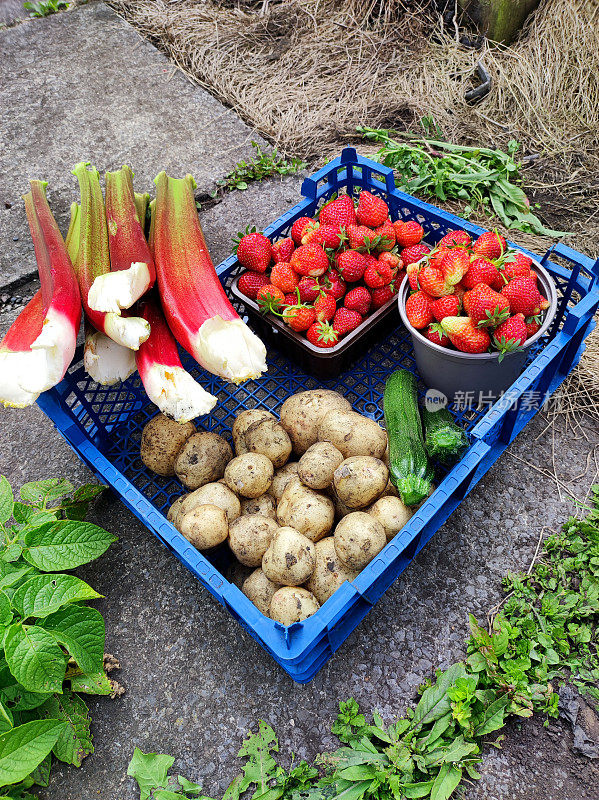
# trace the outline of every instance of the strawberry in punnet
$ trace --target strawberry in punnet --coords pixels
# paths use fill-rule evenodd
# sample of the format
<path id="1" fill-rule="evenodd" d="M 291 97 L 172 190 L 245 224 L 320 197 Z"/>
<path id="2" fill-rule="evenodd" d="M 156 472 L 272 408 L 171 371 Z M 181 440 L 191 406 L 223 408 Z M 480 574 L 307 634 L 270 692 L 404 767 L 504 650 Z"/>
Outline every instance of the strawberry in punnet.
<path id="1" fill-rule="evenodd" d="M 453 287 L 447 283 L 443 274 L 441 271 L 426 264 L 418 273 L 418 280 L 420 288 L 432 296 L 437 297 L 448 295 L 453 293 Z"/>
<path id="2" fill-rule="evenodd" d="M 282 317 L 285 322 L 296 332 L 306 331 L 316 321 L 316 313 L 314 309 L 308 306 L 298 304 L 287 307 L 283 310 Z"/>
<path id="3" fill-rule="evenodd" d="M 382 307 L 388 302 L 397 294 L 399 285 L 396 281 L 392 283 L 372 291 L 372 307 L 374 311 Z"/>
<path id="4" fill-rule="evenodd" d="M 261 233 L 254 231 L 241 236 L 236 248 L 236 253 L 239 263 L 247 269 L 256 272 L 262 273 L 266 271 L 271 262 L 272 252 L 271 242 Z"/>
<path id="5" fill-rule="evenodd" d="M 347 287 L 346 283 L 336 269 L 330 269 L 323 277 L 322 282 L 324 291 L 329 294 L 330 294 L 337 300 L 343 297 L 346 291 Z"/>
<path id="6" fill-rule="evenodd" d="M 323 274 L 329 268 L 329 260 L 324 250 L 319 245 L 313 244 L 299 246 L 294 252 L 291 257 L 290 263 L 293 269 L 300 275 L 317 277 Z"/>
<path id="7" fill-rule="evenodd" d="M 407 264 L 406 271 L 410 287 L 413 291 L 417 291 L 419 289 L 418 278 L 420 268 L 417 263 Z"/>
<path id="8" fill-rule="evenodd" d="M 376 260 L 375 264 L 368 266 L 363 275 L 365 284 L 370 288 L 379 288 L 392 282 L 396 274 L 396 270 Z"/>
<path id="9" fill-rule="evenodd" d="M 535 316 L 525 318 L 525 323 L 527 335 L 527 339 L 535 335 L 540 329 L 542 324 L 542 320 L 540 316 L 537 315 Z"/>
<path id="10" fill-rule="evenodd" d="M 364 249 L 368 250 L 373 249 L 378 245 L 378 239 L 376 233 L 366 226 L 349 224 L 346 228 L 346 236 L 351 249 Z"/>
<path id="11" fill-rule="evenodd" d="M 383 199 L 365 190 L 362 190 L 359 196 L 356 216 L 358 224 L 372 228 L 376 228 L 381 225 L 387 219 L 389 211 L 388 206 Z"/>
<path id="12" fill-rule="evenodd" d="M 501 294 L 508 299 L 512 313 L 522 313 L 526 316 L 535 316 L 541 309 L 541 303 L 543 299 L 540 294 L 534 279 L 525 277 L 518 277 L 513 279 L 501 290 Z"/>
<path id="13" fill-rule="evenodd" d="M 439 323 L 443 331 L 449 338 L 452 344 L 460 351 L 473 354 L 482 353 L 488 351 L 491 341 L 489 334 L 486 330 L 479 328 L 474 325 L 469 317 L 454 316 L 445 318 Z"/>
<path id="14" fill-rule="evenodd" d="M 344 299 L 344 306 L 349 309 L 355 311 L 364 316 L 369 312 L 372 302 L 372 298 L 371 294 L 366 287 L 361 286 L 353 288 L 347 293 Z"/>
<path id="15" fill-rule="evenodd" d="M 358 312 L 342 307 L 335 312 L 333 323 L 333 327 L 340 337 L 356 329 L 362 322 L 362 317 Z"/>
<path id="16" fill-rule="evenodd" d="M 404 266 L 420 261 L 422 258 L 430 252 L 430 247 L 424 243 L 418 243 L 420 244 L 413 245 L 406 248 L 401 251 L 400 255 L 402 259 Z"/>
<path id="17" fill-rule="evenodd" d="M 393 223 L 396 241 L 399 247 L 405 248 L 419 244 L 424 236 L 424 231 L 421 225 L 414 221 L 405 221 L 399 220 Z"/>
<path id="18" fill-rule="evenodd" d="M 401 258 L 397 254 L 386 251 L 382 251 L 377 257 L 379 262 L 387 264 L 394 270 L 400 269 L 403 265 Z"/>
<path id="19" fill-rule="evenodd" d="M 316 320 L 320 322 L 324 321 L 327 322 L 333 318 L 336 310 L 336 299 L 330 294 L 324 292 L 319 295 L 314 304 L 314 310 L 316 314 Z"/>
<path id="20" fill-rule="evenodd" d="M 466 290 L 461 282 L 460 284 L 456 284 L 453 288 L 454 289 L 454 293 L 458 298 L 458 299 L 462 304 L 464 296 L 466 294 Z"/>
<path id="21" fill-rule="evenodd" d="M 386 251 L 390 251 L 395 246 L 396 240 L 394 227 L 390 220 L 385 220 L 382 225 L 377 227 L 375 230 L 375 235 L 379 237 L 379 241 L 377 246 L 379 250 Z"/>
<path id="22" fill-rule="evenodd" d="M 285 299 L 284 293 L 277 287 L 271 284 L 266 284 L 258 290 L 256 299 L 262 313 L 275 312 L 279 310 L 283 306 Z"/>
<path id="23" fill-rule="evenodd" d="M 321 292 L 322 288 L 318 279 L 310 276 L 303 276 L 298 283 L 299 296 L 302 303 L 313 303 Z"/>
<path id="24" fill-rule="evenodd" d="M 250 271 L 246 271 L 239 277 L 238 284 L 239 291 L 249 298 L 255 300 L 257 296 L 258 290 L 269 283 L 269 278 L 263 273 L 259 273 Z"/>
<path id="25" fill-rule="evenodd" d="M 336 249 L 341 245 L 341 239 L 339 229 L 333 226 L 320 224 L 316 222 L 307 226 L 302 237 L 301 242 L 303 245 L 311 243 L 320 245 L 325 248 Z"/>
<path id="26" fill-rule="evenodd" d="M 462 248 L 456 248 L 449 251 L 443 259 L 441 270 L 447 283 L 452 286 L 460 282 L 469 269 L 470 265 L 470 259 L 466 250 Z"/>
<path id="27" fill-rule="evenodd" d="M 444 247 L 448 248 L 458 246 L 470 247 L 471 243 L 471 236 L 465 231 L 460 229 L 448 232 L 438 243 L 438 247 Z"/>
<path id="28" fill-rule="evenodd" d="M 367 262 L 362 254 L 354 250 L 347 250 L 338 254 L 336 257 L 337 268 L 345 282 L 357 282 L 362 278 L 367 267 Z"/>
<path id="29" fill-rule="evenodd" d="M 425 333 L 426 338 L 433 343 L 447 348 L 450 344 L 450 340 L 438 323 L 431 323 L 428 327 Z"/>
<path id="30" fill-rule="evenodd" d="M 283 306 L 292 306 L 296 304 L 297 302 L 297 296 L 295 292 L 293 292 L 285 294 Z"/>
<path id="31" fill-rule="evenodd" d="M 348 195 L 341 195 L 333 200 L 322 206 L 319 212 L 319 220 L 322 225 L 330 225 L 336 228 L 343 227 L 352 224 L 356 224 L 356 214 L 353 201 Z"/>
<path id="32" fill-rule="evenodd" d="M 484 283 L 493 288 L 498 290 L 502 287 L 503 283 L 500 272 L 496 266 L 487 258 L 477 257 L 471 263 L 461 282 L 466 289 L 471 289 L 479 283 Z"/>
<path id="33" fill-rule="evenodd" d="M 332 347 L 338 343 L 339 335 L 337 331 L 328 323 L 324 322 L 316 322 L 311 325 L 306 334 L 308 341 L 313 345 L 323 348 L 328 348 Z"/>
<path id="34" fill-rule="evenodd" d="M 425 328 L 432 323 L 434 318 L 431 307 L 431 299 L 424 291 L 418 291 L 409 296 L 406 301 L 405 310 L 408 320 L 413 327 L 419 330 Z"/>
<path id="35" fill-rule="evenodd" d="M 492 260 L 499 258 L 505 253 L 507 247 L 505 238 L 495 232 L 487 232 L 482 234 L 475 241 L 472 247 L 473 251 L 477 254 Z"/>
<path id="36" fill-rule="evenodd" d="M 460 302 L 455 293 L 447 296 L 436 298 L 430 304 L 432 313 L 436 321 L 439 322 L 446 316 L 457 316 L 460 308 Z"/>
<path id="37" fill-rule="evenodd" d="M 315 222 L 315 220 L 311 218 L 307 217 L 301 217 L 293 223 L 290 234 L 293 241 L 296 245 L 301 244 L 301 240 L 306 226 Z"/>
<path id="38" fill-rule="evenodd" d="M 291 256 L 295 248 L 295 244 L 292 238 L 287 237 L 272 244 L 272 260 L 276 263 L 283 262 L 288 263 Z"/>
<path id="39" fill-rule="evenodd" d="M 498 350 L 503 354 L 521 349 L 521 346 L 526 342 L 527 335 L 525 319 L 523 314 L 518 313 L 505 321 L 497 327 L 494 333 L 493 338 L 494 343 Z"/>
<path id="40" fill-rule="evenodd" d="M 464 306 L 473 324 L 479 327 L 497 326 L 510 316 L 510 304 L 507 298 L 501 294 L 495 291 L 485 284 L 478 284 L 464 296 Z"/>
<path id="41" fill-rule="evenodd" d="M 279 288 L 285 293 L 293 292 L 298 284 L 299 282 L 299 276 L 293 269 L 289 263 L 279 262 L 273 266 L 270 275 L 270 283 Z"/>

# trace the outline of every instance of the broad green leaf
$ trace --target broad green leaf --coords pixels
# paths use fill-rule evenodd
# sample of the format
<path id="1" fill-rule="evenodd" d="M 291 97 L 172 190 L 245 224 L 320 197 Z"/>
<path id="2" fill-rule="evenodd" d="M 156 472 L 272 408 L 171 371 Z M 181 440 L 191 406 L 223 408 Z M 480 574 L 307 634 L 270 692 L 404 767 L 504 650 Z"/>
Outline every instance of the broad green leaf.
<path id="1" fill-rule="evenodd" d="M 36 572 L 35 568 L 31 566 L 14 565 L 0 561 L 0 589 L 5 589 L 19 584 L 22 580 Z"/>
<path id="2" fill-rule="evenodd" d="M 13 513 L 13 509 L 14 501 L 11 487 L 5 476 L 0 476 L 0 523 L 5 523 L 10 519 Z"/>
<path id="3" fill-rule="evenodd" d="M 59 737 L 65 729 L 65 723 L 55 720 L 35 720 L 19 726 L 5 733 L 0 735 L 0 786 L 6 786 L 19 782 L 32 773 L 51 751 Z"/>
<path id="4" fill-rule="evenodd" d="M 11 604 L 9 599 L 5 592 L 0 589 L 0 626 L 5 626 L 9 624 L 12 619 L 13 615 L 11 609 Z"/>
<path id="5" fill-rule="evenodd" d="M 434 781 L 430 796 L 430 800 L 447 800 L 451 795 L 460 782 L 462 774 L 462 769 L 456 767 L 450 764 L 443 764 L 437 776 Z"/>
<path id="6" fill-rule="evenodd" d="M 101 494 L 107 489 L 107 486 L 102 484 L 86 484 L 77 488 L 73 496 L 73 500 L 76 502 L 88 502 L 94 499 Z"/>
<path id="7" fill-rule="evenodd" d="M 28 580 L 18 588 L 12 599 L 12 605 L 23 618 L 48 616 L 67 604 L 103 597 L 83 581 L 73 575 L 56 574 L 58 575 L 38 575 Z"/>
<path id="8" fill-rule="evenodd" d="M 71 569 L 100 557 L 117 538 L 97 525 L 68 520 L 45 524 L 36 529 L 27 532 L 25 538 L 26 548 L 23 555 L 26 560 L 41 570 L 49 572 Z"/>
<path id="9" fill-rule="evenodd" d="M 431 780 L 430 781 L 414 783 L 402 784 L 399 787 L 399 793 L 395 793 L 398 799 L 415 800 L 419 798 L 423 798 L 428 797 L 435 781 Z"/>
<path id="10" fill-rule="evenodd" d="M 464 664 L 458 663 L 451 666 L 443 673 L 439 677 L 434 685 L 425 690 L 416 708 L 412 722 L 414 728 L 434 721 L 445 715 L 450 709 L 450 700 L 447 694 L 447 690 L 458 678 L 468 676 Z"/>
<path id="11" fill-rule="evenodd" d="M 52 758 L 51 754 L 48 754 L 45 759 L 41 762 L 31 774 L 31 777 L 36 785 L 43 787 L 48 787 L 52 763 Z"/>
<path id="12" fill-rule="evenodd" d="M 0 734 L 6 732 L 14 727 L 14 720 L 11 712 L 0 700 Z"/>
<path id="13" fill-rule="evenodd" d="M 94 673 L 102 671 L 105 636 L 105 625 L 103 617 L 97 609 L 79 605 L 68 605 L 46 618 L 41 625 L 58 643 L 65 647 L 84 673 Z"/>
<path id="14" fill-rule="evenodd" d="M 104 672 L 99 672 L 92 674 L 84 674 L 76 676 L 72 676 L 70 679 L 72 690 L 81 693 L 100 695 L 111 695 L 113 688 L 111 681 Z"/>
<path id="15" fill-rule="evenodd" d="M 21 488 L 20 493 L 23 502 L 39 505 L 45 504 L 62 498 L 71 494 L 74 488 L 72 484 L 66 479 L 52 478 L 44 480 L 35 481 L 24 484 Z"/>
<path id="16" fill-rule="evenodd" d="M 152 793 L 153 800 L 185 800 L 185 795 L 166 789 L 159 789 Z"/>
<path id="17" fill-rule="evenodd" d="M 42 718 L 60 719 L 66 723 L 66 727 L 57 740 L 52 751 L 57 758 L 66 763 L 79 767 L 86 756 L 94 751 L 90 729 L 90 720 L 88 707 L 81 698 L 67 690 L 61 695 L 53 695 L 39 708 L 39 713 Z"/>
<path id="18" fill-rule="evenodd" d="M 202 790 L 200 784 L 190 781 L 183 776 L 179 775 L 177 778 L 178 783 L 183 791 L 187 794 L 197 795 L 201 794 Z"/>
<path id="19" fill-rule="evenodd" d="M 504 724 L 504 717 L 506 712 L 506 708 L 510 701 L 509 696 L 504 694 L 491 703 L 485 710 L 483 719 L 479 726 L 474 731 L 474 736 L 481 737 L 501 728 Z"/>
<path id="20" fill-rule="evenodd" d="M 148 800 L 152 789 L 165 787 L 168 779 L 168 772 L 172 766 L 175 759 L 169 755 L 152 753 L 144 754 L 140 749 L 136 747 L 132 758 L 128 766 L 127 775 L 134 778 L 137 782 L 140 790 L 140 800 Z"/>
<path id="21" fill-rule="evenodd" d="M 64 654 L 50 633 L 38 626 L 27 626 L 17 623 L 10 627 L 5 640 L 5 654 L 7 662 L 12 673 L 17 680 L 24 688 L 34 692 L 54 692 L 61 693 L 66 667 L 66 660 Z"/>
<path id="22" fill-rule="evenodd" d="M 6 562 L 14 562 L 18 560 L 21 556 L 23 550 L 22 545 L 18 542 L 14 542 L 12 543 L 6 544 L 0 554 L 1 559 Z"/>
<path id="23" fill-rule="evenodd" d="M 19 712 L 32 710 L 43 704 L 49 697 L 50 693 L 31 692 L 27 690 L 12 678 L 13 683 L 0 689 L 0 696 L 4 702 L 9 703 L 12 711 Z"/>

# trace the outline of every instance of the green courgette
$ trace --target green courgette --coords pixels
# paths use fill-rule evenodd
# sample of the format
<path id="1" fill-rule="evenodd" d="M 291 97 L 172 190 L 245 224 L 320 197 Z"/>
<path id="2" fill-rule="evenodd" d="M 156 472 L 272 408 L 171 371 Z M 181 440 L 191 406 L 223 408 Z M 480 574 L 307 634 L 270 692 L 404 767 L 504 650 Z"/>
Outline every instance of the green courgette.
<path id="1" fill-rule="evenodd" d="M 383 402 L 385 419 L 389 442 L 390 479 L 397 489 L 403 502 L 409 506 L 416 505 L 430 494 L 434 477 L 434 471 L 428 460 L 424 444 L 422 426 L 418 405 L 416 378 L 413 374 L 405 370 L 399 370 L 391 374 L 386 383 Z"/>
<path id="2" fill-rule="evenodd" d="M 427 410 L 424 406 L 422 410 L 422 419 L 424 427 L 424 444 L 429 458 L 436 460 L 445 465 L 450 465 L 456 462 L 467 448 L 469 444 L 466 432 L 456 424 L 450 412 L 445 408 L 440 408 L 434 411 Z"/>

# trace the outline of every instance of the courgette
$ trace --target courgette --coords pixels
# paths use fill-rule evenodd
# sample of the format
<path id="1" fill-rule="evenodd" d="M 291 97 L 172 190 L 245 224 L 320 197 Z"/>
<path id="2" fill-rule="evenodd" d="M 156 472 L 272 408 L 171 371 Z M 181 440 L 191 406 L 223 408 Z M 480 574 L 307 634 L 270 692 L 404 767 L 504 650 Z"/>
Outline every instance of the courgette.
<path id="1" fill-rule="evenodd" d="M 434 411 L 427 410 L 425 406 L 422 410 L 422 419 L 424 427 L 424 442 L 426 451 L 430 459 L 436 460 L 445 465 L 450 465 L 456 462 L 467 448 L 469 443 L 466 432 L 456 424 L 450 412 L 445 408 L 440 408 Z"/>
<path id="2" fill-rule="evenodd" d="M 404 504 L 409 506 L 416 505 L 430 494 L 434 477 L 434 471 L 428 460 L 424 445 L 422 425 L 418 405 L 416 377 L 406 370 L 399 370 L 391 374 L 386 383 L 383 401 L 385 419 L 389 442 L 390 479 L 397 489 Z"/>

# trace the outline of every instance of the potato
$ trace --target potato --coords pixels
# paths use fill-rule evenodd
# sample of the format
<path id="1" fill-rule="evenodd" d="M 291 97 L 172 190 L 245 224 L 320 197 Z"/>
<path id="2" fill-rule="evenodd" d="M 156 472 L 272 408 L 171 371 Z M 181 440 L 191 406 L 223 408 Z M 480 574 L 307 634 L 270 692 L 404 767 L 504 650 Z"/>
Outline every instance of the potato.
<path id="1" fill-rule="evenodd" d="M 334 537 L 330 536 L 315 544 L 316 558 L 316 566 L 305 586 L 317 599 L 321 606 L 346 580 L 350 581 L 357 577 L 358 572 L 348 569 L 340 560 L 335 550 Z"/>
<path id="2" fill-rule="evenodd" d="M 273 583 L 265 574 L 261 568 L 257 568 L 245 580 L 241 588 L 243 592 L 258 609 L 266 616 L 268 616 L 271 601 L 276 591 L 280 588 L 278 584 Z"/>
<path id="3" fill-rule="evenodd" d="M 264 409 L 250 409 L 243 411 L 236 417 L 232 427 L 232 433 L 236 455 L 242 455 L 248 452 L 245 440 L 245 434 L 250 425 L 260 420 L 270 419 L 276 421 L 274 415 Z"/>
<path id="4" fill-rule="evenodd" d="M 206 550 L 216 546 L 227 539 L 229 527 L 225 512 L 220 508 L 211 504 L 201 504 L 179 517 L 179 529 L 183 536 L 187 539 L 199 550 Z"/>
<path id="5" fill-rule="evenodd" d="M 241 501 L 241 516 L 258 515 L 268 517 L 272 519 L 276 519 L 276 508 L 275 499 L 269 494 L 263 494 L 256 498 L 246 498 Z"/>
<path id="6" fill-rule="evenodd" d="M 318 427 L 318 440 L 332 443 L 346 458 L 354 456 L 371 456 L 381 460 L 384 456 L 387 445 L 387 434 L 376 422 L 353 411 L 334 410 L 324 416 Z"/>
<path id="7" fill-rule="evenodd" d="M 298 475 L 303 484 L 314 490 L 325 489 L 332 484 L 334 471 L 345 458 L 338 449 L 328 442 L 316 442 L 301 456 L 298 466 Z"/>
<path id="8" fill-rule="evenodd" d="M 256 498 L 268 492 L 273 480 L 274 470 L 272 463 L 265 455 L 254 453 L 246 453 L 232 459 L 226 466 L 224 477 L 226 485 L 234 492 L 246 498 Z"/>
<path id="9" fill-rule="evenodd" d="M 196 431 L 193 422 L 179 423 L 159 413 L 148 422 L 143 429 L 140 448 L 140 457 L 146 467 L 156 473 L 165 476 L 171 476 L 175 474 L 175 461 L 181 449 L 185 443 Z"/>
<path id="10" fill-rule="evenodd" d="M 274 536 L 262 560 L 262 568 L 267 577 L 272 581 L 281 585 L 298 586 L 305 582 L 313 572 L 315 565 L 315 546 L 309 539 L 293 528 L 289 527 L 281 527 Z"/>
<path id="11" fill-rule="evenodd" d="M 229 546 L 239 562 L 247 566 L 256 567 L 261 565 L 263 557 L 279 527 L 273 519 L 256 515 L 250 516 L 241 516 L 229 526 Z"/>
<path id="12" fill-rule="evenodd" d="M 176 527 L 178 527 L 178 519 L 181 512 L 181 507 L 187 495 L 185 494 L 177 498 L 171 505 L 167 513 L 167 519 Z"/>
<path id="13" fill-rule="evenodd" d="M 331 531 L 334 521 L 334 504 L 331 499 L 304 486 L 297 480 L 289 483 L 280 499 L 277 509 L 277 519 L 281 525 L 294 528 L 314 542 L 318 541 Z"/>
<path id="14" fill-rule="evenodd" d="M 281 424 L 287 432 L 291 440 L 294 451 L 301 456 L 308 448 L 318 440 L 317 431 L 321 419 L 333 410 L 351 411 L 351 404 L 338 393 L 330 390 L 319 389 L 315 390 L 308 390 L 291 396 L 283 404 L 280 412 Z"/>
<path id="15" fill-rule="evenodd" d="M 245 446 L 249 452 L 261 453 L 271 460 L 275 468 L 280 468 L 287 462 L 292 450 L 291 441 L 286 431 L 277 421 L 270 419 L 263 419 L 252 423 L 245 432 Z"/>
<path id="16" fill-rule="evenodd" d="M 412 511 L 397 497 L 387 495 L 380 498 L 366 511 L 383 526 L 386 535 L 387 541 L 391 540 L 404 526 L 408 521 L 412 515 Z"/>
<path id="17" fill-rule="evenodd" d="M 189 489 L 196 489 L 208 483 L 214 482 L 222 478 L 227 464 L 233 457 L 231 448 L 227 441 L 216 433 L 208 432 L 198 432 L 189 437 L 178 454 L 175 463 L 175 472 L 180 481 Z"/>
<path id="18" fill-rule="evenodd" d="M 342 500 L 335 496 L 331 499 L 333 499 L 335 510 L 335 516 L 337 520 L 341 519 L 348 514 L 353 512 L 355 509 L 350 508 L 340 501 Z"/>
<path id="19" fill-rule="evenodd" d="M 345 506 L 355 509 L 363 508 L 369 505 L 382 495 L 387 485 L 388 479 L 388 471 L 383 462 L 370 456 L 354 456 L 344 460 L 334 473 L 333 486 L 337 496 Z"/>
<path id="20" fill-rule="evenodd" d="M 293 478 L 297 478 L 298 472 L 298 462 L 288 462 L 287 464 L 279 469 L 275 472 L 272 484 L 269 493 L 273 495 L 277 501 L 279 500 L 283 493 L 287 485 Z"/>
<path id="21" fill-rule="evenodd" d="M 229 566 L 226 572 L 226 577 L 229 582 L 237 586 L 241 591 L 244 582 L 252 573 L 252 568 L 245 566 L 234 560 Z"/>
<path id="22" fill-rule="evenodd" d="M 387 542 L 385 531 L 381 523 L 365 512 L 356 511 L 347 515 L 338 524 L 334 533 L 334 543 L 336 554 L 343 564 L 350 570 L 361 571 L 385 546 Z"/>
<path id="23" fill-rule="evenodd" d="M 285 586 L 276 591 L 271 601 L 269 612 L 269 616 L 274 620 L 286 626 L 288 626 L 301 621 L 316 613 L 320 606 L 315 596 L 307 590 L 302 588 Z"/>
<path id="24" fill-rule="evenodd" d="M 181 508 L 181 513 L 186 513 L 198 505 L 207 504 L 215 505 L 225 511 L 229 524 L 237 519 L 241 513 L 241 505 L 237 496 L 225 484 L 218 482 L 213 482 L 200 487 L 186 496 Z"/>

